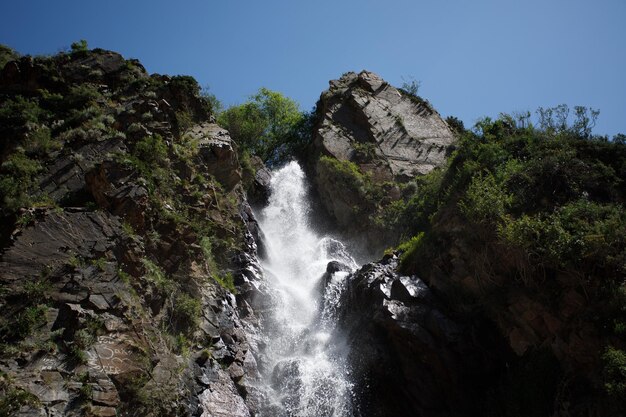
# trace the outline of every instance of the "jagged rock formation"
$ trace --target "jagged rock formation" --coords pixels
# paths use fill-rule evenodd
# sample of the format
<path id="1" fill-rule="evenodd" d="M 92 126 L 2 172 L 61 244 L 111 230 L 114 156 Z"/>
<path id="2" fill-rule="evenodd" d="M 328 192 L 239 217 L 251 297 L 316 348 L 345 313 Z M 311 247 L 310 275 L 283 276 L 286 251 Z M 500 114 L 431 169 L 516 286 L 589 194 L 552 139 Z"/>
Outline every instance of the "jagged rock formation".
<path id="1" fill-rule="evenodd" d="M 352 237 L 366 238 L 371 246 L 379 247 L 393 241 L 393 234 L 381 227 L 376 219 L 384 208 L 401 197 L 402 184 L 443 164 L 455 141 L 455 137 L 447 124 L 427 101 L 392 86 L 373 73 L 364 71 L 358 74 L 351 72 L 345 74 L 338 80 L 331 81 L 329 89 L 323 93 L 317 105 L 313 147 L 309 163 L 315 188 L 323 206 L 333 220 Z"/>
<path id="2" fill-rule="evenodd" d="M 212 123 L 210 105 L 198 97 L 198 85 L 189 77 L 149 76 L 139 63 L 108 51 L 94 50 L 41 58 L 26 57 L 6 64 L 0 76 L 0 131 L 2 252 L 0 256 L 0 385 L 2 413 L 25 416 L 54 415 L 158 415 L 249 416 L 263 398 L 253 384 L 258 372 L 254 355 L 260 340 L 255 328 L 257 319 L 248 301 L 262 290 L 253 234 L 259 231 L 245 198 L 237 154 L 228 133 Z"/>
<path id="3" fill-rule="evenodd" d="M 452 316 L 445 304 L 417 276 L 405 276 L 398 272 L 398 256 L 386 255 L 381 261 L 365 265 L 350 278 L 342 298 L 340 310 L 340 326 L 345 333 L 350 349 L 350 358 L 357 385 L 356 390 L 360 413 L 367 416 L 466 416 L 481 415 L 484 405 L 484 393 L 497 377 L 509 352 L 499 345 L 491 328 L 482 320 L 475 317 L 471 320 Z"/>
<path id="4" fill-rule="evenodd" d="M 315 144 L 322 154 L 342 160 L 358 160 L 360 148 L 369 145 L 375 161 L 360 164 L 364 171 L 371 172 L 378 178 L 385 180 L 407 181 L 417 174 L 425 174 L 445 161 L 446 151 L 455 141 L 454 136 L 446 123 L 428 102 L 393 87 L 374 73 L 363 71 L 357 74 L 351 72 L 345 74 L 338 80 L 331 81 L 329 89 L 322 94 L 317 110 L 323 116 L 316 129 Z"/>

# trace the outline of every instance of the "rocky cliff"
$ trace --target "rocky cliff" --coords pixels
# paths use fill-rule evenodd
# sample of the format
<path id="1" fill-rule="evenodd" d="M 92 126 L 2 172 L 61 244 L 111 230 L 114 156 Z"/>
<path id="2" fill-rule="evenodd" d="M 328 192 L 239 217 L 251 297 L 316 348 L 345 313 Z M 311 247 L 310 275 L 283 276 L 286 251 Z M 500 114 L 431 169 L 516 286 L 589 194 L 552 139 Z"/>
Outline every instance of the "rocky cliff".
<path id="1" fill-rule="evenodd" d="M 309 163 L 312 167 L 313 181 L 324 208 L 340 227 L 359 235 L 371 235 L 374 241 L 380 244 L 381 236 L 391 238 L 376 220 L 382 209 L 400 198 L 403 185 L 419 174 L 425 174 L 444 163 L 456 140 L 450 128 L 428 102 L 403 90 L 393 87 L 374 73 L 363 71 L 358 74 L 351 72 L 344 74 L 340 79 L 330 81 L 330 88 L 323 92 L 317 105 L 312 158 Z"/>
<path id="2" fill-rule="evenodd" d="M 255 410 L 261 396 L 252 384 L 258 374 L 254 353 L 257 348 L 256 318 L 248 302 L 261 288 L 253 234 L 258 232 L 243 189 L 237 151 L 227 132 L 212 123 L 211 109 L 193 78 L 148 75 L 140 63 L 107 50 L 68 52 L 47 58 L 26 57 L 6 63 L 0 77 L 0 168 L 2 249 L 0 262 L 0 414 L 27 416 L 55 415 L 131 416 L 163 415 L 246 416 Z"/>
<path id="3" fill-rule="evenodd" d="M 92 50 L 36 58 L 11 55 L 0 74 L 0 415 L 251 416 L 269 408 L 260 378 L 266 341 L 260 330 L 268 296 L 256 255 L 262 252 L 262 235 L 246 198 L 263 205 L 270 174 L 256 157 L 243 170 L 229 133 L 215 124 L 210 103 L 201 97 L 192 77 L 149 75 L 140 63 L 110 51 Z M 358 414 L 364 416 L 578 416 L 623 415 L 625 311 L 624 164 L 626 149 L 621 145 L 516 126 L 512 119 L 483 122 L 482 135 L 467 132 L 458 142 L 448 126 L 426 101 L 389 85 L 373 73 L 346 73 L 320 97 L 308 166 L 321 204 L 339 229 L 353 238 L 362 237 L 372 253 L 396 241 L 400 235 L 416 236 L 377 262 L 366 265 L 347 279 L 337 312 L 350 352 Z"/>

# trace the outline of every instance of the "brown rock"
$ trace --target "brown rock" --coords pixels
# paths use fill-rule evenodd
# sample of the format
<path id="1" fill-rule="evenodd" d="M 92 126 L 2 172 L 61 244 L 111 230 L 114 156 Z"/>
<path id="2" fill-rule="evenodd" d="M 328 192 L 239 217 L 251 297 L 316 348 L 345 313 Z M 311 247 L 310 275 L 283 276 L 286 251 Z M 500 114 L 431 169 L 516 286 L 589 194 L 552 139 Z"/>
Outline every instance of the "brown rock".
<path id="1" fill-rule="evenodd" d="M 226 191 L 230 190 L 241 181 L 241 172 L 239 168 L 239 163 L 234 143 L 228 132 L 217 125 L 213 123 L 202 123 L 189 130 L 185 134 L 199 141 L 199 155 L 205 165 L 207 170 L 211 174 L 225 187 Z"/>

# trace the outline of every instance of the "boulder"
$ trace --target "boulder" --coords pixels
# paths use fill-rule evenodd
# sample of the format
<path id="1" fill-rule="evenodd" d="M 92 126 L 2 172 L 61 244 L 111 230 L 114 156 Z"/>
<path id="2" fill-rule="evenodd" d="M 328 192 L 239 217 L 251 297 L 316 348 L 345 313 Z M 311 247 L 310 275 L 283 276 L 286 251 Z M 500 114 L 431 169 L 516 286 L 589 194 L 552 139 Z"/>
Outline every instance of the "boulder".
<path id="1" fill-rule="evenodd" d="M 374 73 L 363 71 L 358 74 L 352 72 L 345 74 L 338 80 L 330 81 L 330 88 L 321 95 L 317 110 L 322 120 L 316 125 L 315 146 L 322 154 L 342 160 L 358 160 L 359 152 L 368 151 L 377 163 L 362 164 L 365 171 L 370 171 L 382 179 L 392 179 L 398 181 L 408 180 L 419 174 L 424 174 L 444 163 L 448 148 L 454 144 L 455 137 L 448 125 L 427 101 L 395 88 Z"/>
<path id="2" fill-rule="evenodd" d="M 242 176 L 236 150 L 235 145 L 228 132 L 214 123 L 202 123 L 188 130 L 185 134 L 198 141 L 199 147 L 199 154 L 209 173 L 215 177 L 224 187 L 228 191 L 240 182 Z"/>

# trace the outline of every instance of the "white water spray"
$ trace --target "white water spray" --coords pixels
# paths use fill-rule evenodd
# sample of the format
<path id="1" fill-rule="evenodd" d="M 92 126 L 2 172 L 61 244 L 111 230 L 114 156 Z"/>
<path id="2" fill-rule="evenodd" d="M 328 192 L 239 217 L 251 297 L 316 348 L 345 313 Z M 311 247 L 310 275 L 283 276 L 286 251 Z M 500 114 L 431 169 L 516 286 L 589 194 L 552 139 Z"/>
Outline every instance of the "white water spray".
<path id="1" fill-rule="evenodd" d="M 262 416 L 335 417 L 345 417 L 353 415 L 351 385 L 346 364 L 346 349 L 342 345 L 339 335 L 335 334 L 335 313 L 341 289 L 348 272 L 335 272 L 327 283 L 321 282 L 329 261 L 338 261 L 354 271 L 358 266 L 340 241 L 331 238 L 317 236 L 310 227 L 308 220 L 309 211 L 304 173 L 297 163 L 292 162 L 272 175 L 270 201 L 259 217 L 261 227 L 264 233 L 267 258 L 262 261 L 265 277 L 273 295 L 272 311 L 268 313 L 264 326 L 268 336 L 264 377 L 272 392 L 272 407 Z"/>

